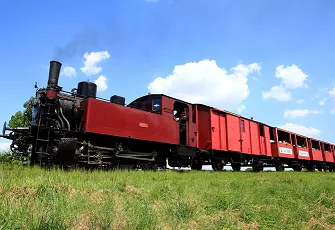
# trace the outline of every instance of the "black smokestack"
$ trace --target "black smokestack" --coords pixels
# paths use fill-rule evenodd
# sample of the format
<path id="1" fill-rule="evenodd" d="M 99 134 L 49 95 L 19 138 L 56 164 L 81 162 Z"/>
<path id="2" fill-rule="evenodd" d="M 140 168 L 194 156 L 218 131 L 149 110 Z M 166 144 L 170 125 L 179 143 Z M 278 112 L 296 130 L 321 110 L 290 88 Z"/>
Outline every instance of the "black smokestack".
<path id="1" fill-rule="evenodd" d="M 58 82 L 60 73 L 60 71 L 62 64 L 60 62 L 56 61 L 50 61 L 49 75 L 48 84 L 49 87 L 54 87 L 58 86 Z"/>

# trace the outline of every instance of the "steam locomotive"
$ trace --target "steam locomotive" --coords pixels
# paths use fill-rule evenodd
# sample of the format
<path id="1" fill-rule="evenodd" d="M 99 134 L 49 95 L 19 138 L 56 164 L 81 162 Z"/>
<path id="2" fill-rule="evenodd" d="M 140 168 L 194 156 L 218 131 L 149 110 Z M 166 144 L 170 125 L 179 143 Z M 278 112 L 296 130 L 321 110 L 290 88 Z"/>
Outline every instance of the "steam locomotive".
<path id="1" fill-rule="evenodd" d="M 175 154 L 189 148 L 177 146 L 178 142 L 177 134 L 178 124 L 172 124 L 168 117 L 161 115 L 162 95 L 148 95 L 138 99 L 126 106 L 124 97 L 113 95 L 109 101 L 96 96 L 98 86 L 92 82 L 79 82 L 78 87 L 70 92 L 64 90 L 58 84 L 59 77 L 62 64 L 57 61 L 51 61 L 47 86 L 37 90 L 32 109 L 32 120 L 29 127 L 11 129 L 4 124 L 2 137 L 12 140 L 11 152 L 27 157 L 31 148 L 30 161 L 31 165 L 37 164 L 42 165 L 67 165 L 107 167 L 156 168 L 165 168 L 167 155 Z M 7 130 L 12 132 L 9 134 L 4 134 Z"/>
<path id="2" fill-rule="evenodd" d="M 235 171 L 239 171 L 243 166 L 251 166 L 254 171 L 261 171 L 265 167 L 274 167 L 281 172 L 286 166 L 298 171 L 305 167 L 312 172 L 314 169 L 334 171 L 335 167 L 335 148 L 333 144 L 327 143 L 274 127 L 223 110 L 200 104 L 193 104 L 161 94 L 150 94 L 140 97 L 127 105 L 123 96 L 114 95 L 108 100 L 97 97 L 97 85 L 92 82 L 78 82 L 78 87 L 66 92 L 58 83 L 62 63 L 51 60 L 47 88 L 36 89 L 36 95 L 32 110 L 32 120 L 27 128 L 8 128 L 5 122 L 2 137 L 12 140 L 11 151 L 15 154 L 30 157 L 30 165 L 48 166 L 59 165 L 65 166 L 116 168 L 166 169 L 167 163 L 172 167 L 190 167 L 195 170 L 201 170 L 203 165 L 211 165 L 213 170 L 220 171 L 225 165 L 230 164 Z"/>

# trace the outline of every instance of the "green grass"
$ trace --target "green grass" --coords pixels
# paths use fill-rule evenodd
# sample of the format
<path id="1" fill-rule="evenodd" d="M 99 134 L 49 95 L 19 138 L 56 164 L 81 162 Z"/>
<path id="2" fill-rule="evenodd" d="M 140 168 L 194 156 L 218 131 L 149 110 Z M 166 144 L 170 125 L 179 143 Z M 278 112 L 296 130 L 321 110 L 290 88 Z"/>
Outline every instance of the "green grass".
<path id="1" fill-rule="evenodd" d="M 171 171 L 161 172 L 135 171 L 115 171 L 109 172 L 97 171 L 93 172 L 81 171 L 44 170 L 39 168 L 0 165 L 0 229 L 226 229 L 335 229 L 335 173 L 323 172 L 263 172 L 259 173 L 245 172 L 186 172 L 180 173 Z"/>

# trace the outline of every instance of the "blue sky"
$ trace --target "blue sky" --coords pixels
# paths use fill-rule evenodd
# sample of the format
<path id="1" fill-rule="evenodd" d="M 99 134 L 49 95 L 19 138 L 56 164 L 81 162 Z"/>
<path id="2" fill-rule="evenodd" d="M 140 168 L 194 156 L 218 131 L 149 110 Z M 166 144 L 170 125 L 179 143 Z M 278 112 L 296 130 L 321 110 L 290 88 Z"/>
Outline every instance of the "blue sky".
<path id="1" fill-rule="evenodd" d="M 335 3 L 331 1 L 322 1 L 300 0 L 292 1 L 186 0 L 165 0 L 149 1 L 143 0 L 81 1 L 60 1 L 53 3 L 42 1 L 24 1 L 4 1 L 0 9 L 1 50 L 0 61 L 1 74 L 0 103 L 1 107 L 0 122 L 8 121 L 11 115 L 22 108 L 23 102 L 35 93 L 34 82 L 38 82 L 39 87 L 45 86 L 47 81 L 49 60 L 55 59 L 62 62 L 64 73 L 60 79 L 59 84 L 69 91 L 76 86 L 79 81 L 85 80 L 96 81 L 99 77 L 99 97 L 108 98 L 115 94 L 125 96 L 128 102 L 148 92 L 161 92 L 194 100 L 242 114 L 275 126 L 282 126 L 302 132 L 326 141 L 335 142 L 332 129 L 335 125 L 333 110 L 335 98 L 333 65 L 335 52 Z"/>

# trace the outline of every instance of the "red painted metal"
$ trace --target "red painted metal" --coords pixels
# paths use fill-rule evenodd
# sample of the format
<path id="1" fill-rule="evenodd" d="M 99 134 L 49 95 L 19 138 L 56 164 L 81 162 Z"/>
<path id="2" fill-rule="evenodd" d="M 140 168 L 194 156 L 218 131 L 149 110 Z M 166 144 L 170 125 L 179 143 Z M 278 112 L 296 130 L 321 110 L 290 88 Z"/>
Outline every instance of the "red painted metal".
<path id="1" fill-rule="evenodd" d="M 296 158 L 304 160 L 311 160 L 311 155 L 310 157 L 308 148 L 294 146 L 294 149 Z"/>
<path id="2" fill-rule="evenodd" d="M 179 139 L 179 122 L 174 121 L 174 113 L 173 115 L 174 107 L 176 102 L 185 106 L 185 113 L 189 120 L 186 124 L 186 137 L 187 135 L 186 145 L 193 147 L 198 147 L 198 126 L 196 122 L 197 120 L 197 115 L 195 110 L 195 106 L 192 106 L 192 104 L 163 95 L 161 95 L 162 105 L 162 115 L 172 120 L 173 125 L 177 125 L 177 130 L 175 134 Z M 154 94 L 150 96 L 155 96 Z"/>
<path id="3" fill-rule="evenodd" d="M 260 136 L 260 139 L 261 155 L 265 155 L 271 157 L 272 157 L 271 145 L 270 138 L 270 127 L 264 124 L 262 124 L 264 128 L 264 136 Z"/>
<path id="4" fill-rule="evenodd" d="M 250 121 L 245 119 L 241 117 L 240 117 L 239 121 L 240 123 L 240 127 L 239 131 L 240 135 L 241 151 L 242 152 L 247 154 L 251 154 L 252 153 L 251 148 L 251 138 L 250 125 Z"/>
<path id="5" fill-rule="evenodd" d="M 178 123 L 165 113 L 161 114 L 157 114 L 145 111 L 111 103 L 90 98 L 83 101 L 83 108 L 85 112 L 83 118 L 83 126 L 82 128 L 84 132 L 96 133 L 127 138 L 173 144 L 179 144 L 179 139 L 178 133 L 179 128 Z"/>
<path id="6" fill-rule="evenodd" d="M 229 112 L 201 105 L 197 105 L 198 122 L 199 134 L 199 147 L 203 149 L 210 149 L 222 151 L 243 152 L 241 153 L 247 154 L 271 156 L 270 138 L 269 131 L 269 127 L 267 126 L 251 120 Z"/>
<path id="7" fill-rule="evenodd" d="M 320 141 L 313 138 L 308 138 L 309 150 L 309 154 L 311 155 L 311 159 L 315 161 L 322 161 L 324 160 L 323 156 L 323 152 L 321 148 L 321 143 Z"/>
<path id="8" fill-rule="evenodd" d="M 324 161 L 329 162 L 330 162 L 334 163 L 335 161 L 334 150 L 335 152 L 334 145 L 330 144 L 331 143 L 321 142 L 322 146 L 322 149 L 324 157 Z"/>
<path id="9" fill-rule="evenodd" d="M 274 157 L 291 158 L 295 158 L 295 155 L 293 153 L 293 149 L 292 145 L 288 144 L 278 143 L 271 143 L 272 153 Z"/>
<path id="10" fill-rule="evenodd" d="M 46 96 L 48 98 L 53 99 L 57 98 L 57 92 L 55 90 L 51 89 L 49 89 L 48 91 L 47 89 Z"/>
<path id="11" fill-rule="evenodd" d="M 297 159 L 306 160 L 311 160 L 311 157 L 309 153 L 309 147 L 308 138 L 304 136 L 293 133 L 292 132 L 293 140 L 293 146 L 295 156 Z"/>
<path id="12" fill-rule="evenodd" d="M 197 137 L 198 141 L 198 147 L 201 149 L 207 150 L 212 149 L 212 144 L 211 135 L 212 129 L 210 128 L 211 122 L 210 115 L 210 111 L 208 107 L 203 105 L 196 105 L 197 122 L 198 126 L 198 133 Z"/>
<path id="13" fill-rule="evenodd" d="M 271 143 L 271 148 L 273 157 L 291 158 L 295 158 L 292 142 L 291 132 L 289 132 L 285 130 L 279 128 L 275 128 L 274 131 L 274 138 L 275 138 L 274 142 Z M 280 132 L 281 134 L 281 135 L 279 134 Z"/>

